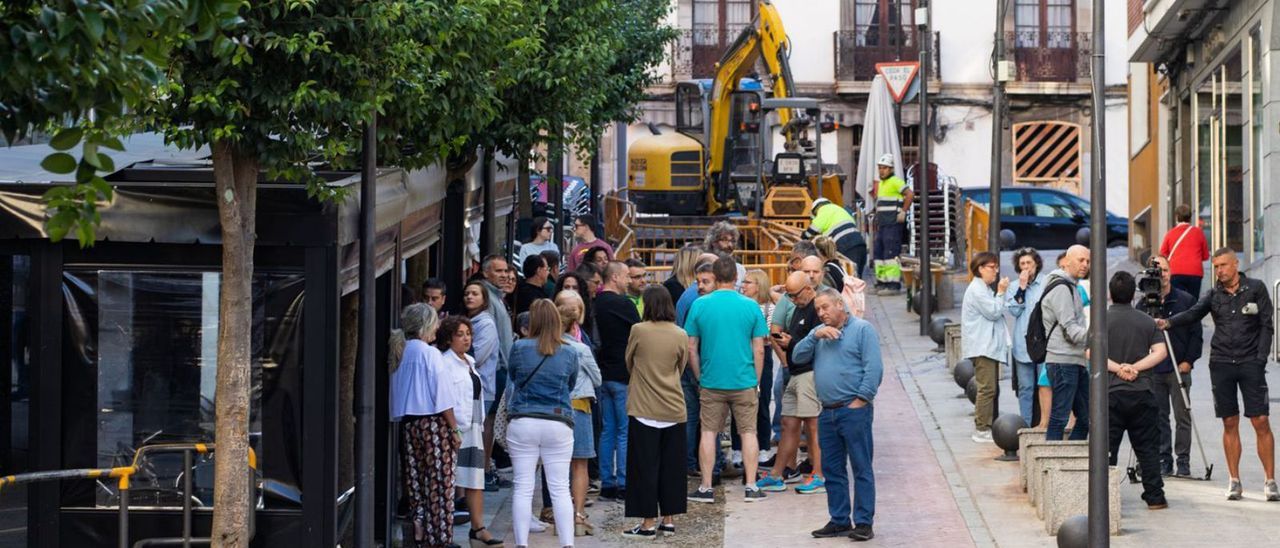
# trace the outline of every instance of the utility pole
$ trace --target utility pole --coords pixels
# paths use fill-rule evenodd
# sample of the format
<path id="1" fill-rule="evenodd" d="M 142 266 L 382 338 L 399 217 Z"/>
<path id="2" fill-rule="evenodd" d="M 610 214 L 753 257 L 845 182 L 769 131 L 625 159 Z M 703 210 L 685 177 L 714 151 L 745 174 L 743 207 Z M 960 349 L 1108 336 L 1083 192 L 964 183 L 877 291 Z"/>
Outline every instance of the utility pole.
<path id="1" fill-rule="evenodd" d="M 1105 47 L 1104 0 L 1092 0 L 1093 13 L 1092 91 L 1091 218 L 1091 278 L 1090 293 L 1095 303 L 1091 308 L 1090 344 L 1089 467 L 1088 527 L 1089 547 L 1094 548 L 1109 548 L 1108 449 L 1109 416 L 1107 360 L 1108 353 L 1105 297 L 1107 293 L 1106 233 L 1105 146 Z"/>
<path id="2" fill-rule="evenodd" d="M 915 177 L 915 181 L 919 183 L 919 199 L 921 216 L 920 269 L 921 282 L 920 301 L 920 335 L 927 335 L 932 313 L 931 298 L 933 294 L 932 268 L 930 238 L 930 137 L 928 109 L 928 87 L 931 68 L 931 52 L 932 42 L 929 0 L 920 0 L 919 5 L 915 12 L 915 22 L 920 35 L 919 61 L 920 65 L 920 96 L 919 101 L 920 115 L 920 170 Z"/>
<path id="3" fill-rule="evenodd" d="M 989 224 L 988 249 L 998 254 L 1001 249 L 999 237 L 1001 226 L 1000 210 L 1002 181 L 1005 89 L 1004 78 L 1008 75 L 1004 68 L 1005 55 L 1004 26 L 1007 12 L 1008 0 L 997 0 L 996 21 L 994 36 L 994 67 L 995 71 L 993 85 L 992 112 L 993 117 L 991 163 L 990 198 L 988 210 Z"/>
<path id="4" fill-rule="evenodd" d="M 376 168 L 376 115 L 364 126 L 361 180 L 360 234 L 358 288 L 359 321 L 358 328 L 358 358 L 355 378 L 354 491 L 354 543 L 356 547 L 367 548 L 374 546 L 375 421 L 374 416 L 376 372 L 375 347 L 376 277 L 375 262 L 377 173 Z"/>

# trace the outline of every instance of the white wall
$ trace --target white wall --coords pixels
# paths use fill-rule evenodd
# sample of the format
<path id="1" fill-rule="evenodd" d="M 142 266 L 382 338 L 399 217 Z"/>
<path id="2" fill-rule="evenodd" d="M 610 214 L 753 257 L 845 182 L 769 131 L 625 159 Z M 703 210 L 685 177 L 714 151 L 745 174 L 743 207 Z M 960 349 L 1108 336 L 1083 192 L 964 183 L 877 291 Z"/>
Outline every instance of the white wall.
<path id="1" fill-rule="evenodd" d="M 799 83 L 822 82 L 834 82 L 834 32 L 838 29 L 840 17 L 840 0 L 774 0 L 774 4 L 782 20 L 791 43 L 791 51 L 790 62 L 794 79 Z"/>
<path id="2" fill-rule="evenodd" d="M 940 143 L 935 142 L 931 153 L 933 157 L 932 161 L 940 166 L 944 174 L 953 177 L 961 187 L 989 186 L 991 165 L 990 161 L 991 129 L 992 117 L 989 110 L 985 109 L 960 106 L 947 106 L 939 109 L 939 120 L 941 125 L 948 125 L 946 139 Z M 1005 158 L 1006 169 L 1009 169 L 1009 159 Z"/>
<path id="3" fill-rule="evenodd" d="M 931 2 L 933 27 L 940 35 L 941 78 L 945 84 L 991 84 L 990 59 L 993 45 L 995 18 L 995 2 L 970 0 L 937 0 Z M 1008 16 L 1013 17 L 1011 9 Z"/>

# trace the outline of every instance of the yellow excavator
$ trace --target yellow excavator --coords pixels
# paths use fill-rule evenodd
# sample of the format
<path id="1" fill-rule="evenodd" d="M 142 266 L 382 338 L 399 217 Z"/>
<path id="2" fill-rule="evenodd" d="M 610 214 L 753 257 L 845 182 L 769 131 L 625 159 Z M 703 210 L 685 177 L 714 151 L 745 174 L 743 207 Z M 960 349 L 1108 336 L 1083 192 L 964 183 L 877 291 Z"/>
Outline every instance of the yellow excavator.
<path id="1" fill-rule="evenodd" d="M 760 0 L 753 22 L 744 28 L 716 65 L 715 78 L 677 82 L 675 90 L 676 133 L 662 133 L 651 125 L 652 134 L 639 139 L 628 150 L 628 189 L 640 212 L 674 215 L 712 215 L 734 211 L 772 217 L 807 217 L 811 201 L 822 196 L 841 204 L 843 176 L 836 167 L 821 163 L 821 134 L 836 129 L 835 121 L 822 121 L 820 108 L 816 99 L 795 98 L 789 60 L 789 42 L 777 10 L 769 0 Z M 761 127 L 768 127 L 768 113 L 776 112 L 785 147 L 771 160 L 765 160 Z M 749 75 L 761 60 L 771 80 L 771 94 L 767 94 L 759 80 Z M 808 138 L 811 131 L 817 135 L 816 143 Z"/>

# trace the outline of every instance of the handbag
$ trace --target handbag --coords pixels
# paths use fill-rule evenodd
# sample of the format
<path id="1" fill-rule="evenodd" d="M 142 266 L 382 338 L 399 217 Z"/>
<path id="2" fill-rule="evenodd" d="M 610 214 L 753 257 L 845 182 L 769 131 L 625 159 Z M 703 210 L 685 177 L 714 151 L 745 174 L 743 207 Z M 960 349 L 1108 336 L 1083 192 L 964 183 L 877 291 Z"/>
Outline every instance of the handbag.
<path id="1" fill-rule="evenodd" d="M 508 395 L 513 391 L 508 389 L 501 395 L 495 415 L 493 440 L 505 449 L 507 448 L 506 441 L 508 427 L 510 419 L 508 412 Z M 539 363 L 526 379 L 517 386 L 516 390 L 521 390 L 525 388 L 546 361 L 549 356 L 544 356 Z"/>

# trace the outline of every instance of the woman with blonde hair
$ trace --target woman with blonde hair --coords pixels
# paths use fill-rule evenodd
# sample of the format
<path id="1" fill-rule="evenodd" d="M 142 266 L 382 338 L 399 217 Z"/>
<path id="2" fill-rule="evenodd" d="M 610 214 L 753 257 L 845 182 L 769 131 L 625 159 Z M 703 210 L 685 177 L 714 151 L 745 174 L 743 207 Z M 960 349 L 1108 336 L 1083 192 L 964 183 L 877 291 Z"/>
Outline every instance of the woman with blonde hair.
<path id="1" fill-rule="evenodd" d="M 587 490 L 589 485 L 588 460 L 596 457 L 591 409 L 596 396 L 594 391 L 602 382 L 601 372 L 590 348 L 575 338 L 573 334 L 580 331 L 578 327 L 584 318 L 585 308 L 580 296 L 576 291 L 566 290 L 556 295 L 556 303 L 563 328 L 562 342 L 572 348 L 577 354 L 578 376 L 570 396 L 573 410 L 573 448 L 571 464 L 570 488 L 575 511 L 575 537 L 593 533 L 593 527 L 586 521 L 587 517 L 584 512 Z"/>
<path id="2" fill-rule="evenodd" d="M 702 248 L 696 244 L 690 243 L 684 245 L 676 254 L 672 266 L 671 274 L 662 284 L 668 291 L 674 302 L 678 301 L 685 289 L 695 284 L 695 270 L 698 259 L 702 252 Z"/>
<path id="3" fill-rule="evenodd" d="M 403 489 L 409 500 L 410 518 L 413 524 L 413 544 L 420 547 L 452 545 L 454 501 L 454 467 L 456 452 L 461 443 L 461 433 L 453 409 L 459 404 L 451 381 L 452 377 L 439 350 L 429 344 L 434 340 L 439 321 L 436 310 L 424 302 L 407 306 L 402 312 L 401 329 L 393 331 L 390 342 L 391 384 L 389 398 L 391 420 L 401 422 L 403 476 Z"/>
<path id="4" fill-rule="evenodd" d="M 835 289 L 839 292 L 843 291 L 845 272 L 839 261 L 843 256 L 838 251 L 835 242 L 826 236 L 818 236 L 813 241 L 820 257 L 824 262 L 824 284 Z M 855 262 L 854 272 L 858 271 L 858 266 Z"/>
<path id="5" fill-rule="evenodd" d="M 515 342 L 512 348 L 508 368 L 508 408 L 507 446 L 514 468 L 514 486 L 512 500 L 512 519 L 516 546 L 527 547 L 532 515 L 532 501 L 536 468 L 540 459 L 545 470 L 553 505 L 557 535 L 561 546 L 574 546 L 574 510 L 569 491 L 569 470 L 574 444 L 574 425 L 571 392 L 578 382 L 578 352 L 563 342 L 564 331 L 557 306 L 548 299 L 538 299 L 530 306 L 529 337 Z"/>

